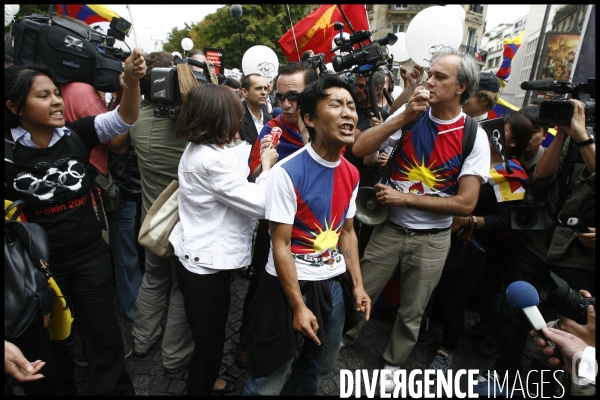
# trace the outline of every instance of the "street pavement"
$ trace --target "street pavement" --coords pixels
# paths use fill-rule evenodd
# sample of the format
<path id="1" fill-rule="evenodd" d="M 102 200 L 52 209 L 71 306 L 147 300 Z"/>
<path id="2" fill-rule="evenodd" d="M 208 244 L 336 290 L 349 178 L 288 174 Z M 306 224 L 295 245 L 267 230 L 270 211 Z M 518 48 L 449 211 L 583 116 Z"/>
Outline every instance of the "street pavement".
<path id="1" fill-rule="evenodd" d="M 328 396 L 340 396 L 340 369 L 347 369 L 353 371 L 360 369 L 372 370 L 383 368 L 383 355 L 393 326 L 394 318 L 390 311 L 379 310 L 363 328 L 360 337 L 354 345 L 341 349 L 333 371 L 324 380 L 318 394 Z M 145 357 L 131 356 L 124 362 L 134 384 L 135 394 L 143 396 L 166 395 L 182 395 L 186 394 L 187 370 L 174 374 L 166 373 L 161 361 L 160 340 Z M 249 282 L 241 271 L 234 273 L 234 280 L 231 284 L 231 302 L 226 331 L 226 338 L 220 376 L 236 383 L 236 390 L 228 395 L 240 395 L 248 377 L 247 369 L 238 367 L 235 363 L 235 354 L 239 339 L 243 303 Z M 492 367 L 495 357 L 489 358 L 480 357 L 476 351 L 482 339 L 462 338 L 458 347 L 453 354 L 454 360 L 453 369 L 478 369 L 482 372 Z M 429 366 L 439 347 L 439 342 L 425 346 L 417 344 L 404 364 L 407 374 L 414 369 L 424 370 Z M 133 347 L 132 322 L 127 320 L 120 311 L 119 301 L 115 290 L 114 307 L 125 344 Z M 90 395 L 89 375 L 87 368 L 75 367 L 78 395 Z M 472 324 L 478 315 L 468 308 L 466 322 Z M 466 391 L 466 376 L 461 379 L 461 390 Z M 13 391 L 17 396 L 23 392 L 17 387 Z M 5 394 L 11 395 L 10 389 L 5 388 Z M 161 323 L 166 324 L 166 312 Z"/>
<path id="2" fill-rule="evenodd" d="M 340 369 L 348 369 L 353 371 L 359 369 L 377 370 L 383 366 L 383 355 L 393 326 L 393 317 L 387 310 L 376 314 L 363 328 L 357 342 L 352 346 L 341 349 L 333 371 L 325 379 L 319 391 L 318 395 L 340 396 Z M 133 381 L 136 395 L 185 395 L 188 370 L 173 374 L 165 373 L 161 360 L 161 350 L 158 343 L 146 357 L 139 358 L 132 355 L 125 363 Z M 220 376 L 236 383 L 236 391 L 228 395 L 240 395 L 248 377 L 247 369 L 238 367 L 235 363 L 235 354 L 239 339 L 243 303 L 249 282 L 241 270 L 234 274 L 235 278 L 231 286 L 231 302 L 226 331 L 226 338 Z M 458 347 L 454 353 L 454 369 L 478 369 L 482 371 L 491 368 L 495 358 L 483 358 L 476 354 L 481 339 L 462 338 Z M 407 370 L 428 368 L 439 347 L 439 342 L 426 346 L 416 344 L 404 366 Z M 125 319 L 120 310 L 117 296 L 115 294 L 115 308 L 125 344 L 133 347 L 132 322 Z M 75 367 L 79 395 L 87 395 L 90 391 L 87 368 Z M 473 311 L 467 311 L 467 318 L 472 320 L 477 316 Z M 461 381 L 462 390 L 466 389 L 466 378 Z M 166 324 L 166 313 L 162 322 Z"/>

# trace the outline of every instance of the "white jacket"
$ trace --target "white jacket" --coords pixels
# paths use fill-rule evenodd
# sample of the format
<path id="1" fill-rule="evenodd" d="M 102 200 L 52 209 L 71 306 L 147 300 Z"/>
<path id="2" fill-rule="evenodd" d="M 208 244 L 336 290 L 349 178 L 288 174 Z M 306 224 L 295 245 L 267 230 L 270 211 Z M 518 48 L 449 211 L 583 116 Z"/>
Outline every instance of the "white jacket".
<path id="1" fill-rule="evenodd" d="M 178 208 L 180 220 L 173 230 L 169 238 L 174 247 L 175 254 L 190 272 L 201 274 L 209 274 L 243 267 L 251 264 L 251 255 L 252 239 L 256 221 L 265 217 L 265 193 L 267 172 L 262 172 L 254 184 L 247 181 L 249 171 L 245 149 L 236 157 L 232 148 L 221 148 L 216 145 L 198 145 L 190 143 L 186 148 L 181 158 L 178 169 L 179 187 Z"/>

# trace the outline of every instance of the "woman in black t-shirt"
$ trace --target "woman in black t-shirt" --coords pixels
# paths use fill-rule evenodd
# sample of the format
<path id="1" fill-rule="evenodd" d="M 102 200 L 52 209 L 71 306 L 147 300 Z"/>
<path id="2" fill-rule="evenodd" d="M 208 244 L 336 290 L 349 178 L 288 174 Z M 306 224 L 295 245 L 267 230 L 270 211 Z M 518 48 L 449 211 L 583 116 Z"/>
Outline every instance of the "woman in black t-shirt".
<path id="1" fill-rule="evenodd" d="M 123 98 L 120 107 L 111 112 L 70 122 L 64 121 L 64 103 L 52 74 L 45 66 L 11 66 L 5 70 L 5 146 L 12 146 L 12 163 L 5 162 L 5 198 L 12 200 L 24 200 L 27 206 L 24 214 L 28 221 L 39 224 L 45 229 L 50 241 L 50 268 L 69 305 L 76 309 L 82 335 L 82 343 L 88 361 L 93 394 L 134 395 L 133 384 L 125 368 L 123 343 L 113 306 L 112 268 L 109 249 L 101 236 L 101 228 L 92 208 L 91 179 L 88 160 L 90 150 L 95 146 L 127 131 L 138 118 L 140 100 L 139 79 L 145 75 L 146 64 L 138 48 L 124 62 L 122 78 Z M 26 358 L 35 360 L 50 347 L 56 351 L 43 369 L 47 377 L 50 371 L 59 371 L 60 375 L 23 384 L 26 394 L 76 394 L 70 359 L 64 362 L 65 347 L 63 343 L 50 341 L 41 323 L 34 325 L 35 336 L 26 334 L 12 340 L 23 352 Z"/>

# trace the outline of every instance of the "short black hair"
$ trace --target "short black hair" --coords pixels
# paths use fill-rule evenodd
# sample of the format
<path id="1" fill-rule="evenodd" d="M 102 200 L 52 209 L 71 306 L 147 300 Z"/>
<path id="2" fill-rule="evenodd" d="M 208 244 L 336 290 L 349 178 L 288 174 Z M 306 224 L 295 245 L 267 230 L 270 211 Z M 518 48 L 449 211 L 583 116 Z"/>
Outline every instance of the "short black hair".
<path id="1" fill-rule="evenodd" d="M 510 124 L 513 139 L 516 145 L 510 149 L 510 157 L 517 157 L 523 154 L 523 153 L 530 141 L 533 133 L 532 124 L 526 117 L 519 113 L 505 113 L 503 117 L 505 124 Z"/>
<path id="2" fill-rule="evenodd" d="M 257 77 L 261 77 L 263 76 L 257 73 L 250 73 L 252 74 L 244 75 L 241 81 L 241 87 L 247 90 L 249 90 L 251 85 L 251 77 L 255 76 Z"/>
<path id="3" fill-rule="evenodd" d="M 278 73 L 278 77 L 282 75 L 292 75 L 296 73 L 300 72 L 304 74 L 304 83 L 306 87 L 319 79 L 317 73 L 311 65 L 301 62 L 292 62 L 285 65 L 279 67 Z"/>
<path id="4" fill-rule="evenodd" d="M 317 107 L 320 100 L 321 100 L 330 96 L 325 90 L 334 87 L 338 87 L 346 89 L 351 95 L 355 103 L 357 102 L 357 93 L 354 85 L 350 84 L 344 79 L 336 75 L 325 75 L 306 87 L 297 100 L 298 109 L 300 110 L 300 117 L 302 120 L 307 113 L 312 118 L 317 117 Z M 310 142 L 314 140 L 316 133 L 315 129 L 309 126 L 306 126 L 309 133 Z"/>
<path id="5" fill-rule="evenodd" d="M 533 130 L 537 130 L 541 128 L 545 131 L 548 131 L 549 127 L 549 124 L 544 122 L 540 121 L 539 116 L 539 107 L 534 105 L 530 105 L 519 109 L 519 113 L 528 118 L 532 125 Z"/>

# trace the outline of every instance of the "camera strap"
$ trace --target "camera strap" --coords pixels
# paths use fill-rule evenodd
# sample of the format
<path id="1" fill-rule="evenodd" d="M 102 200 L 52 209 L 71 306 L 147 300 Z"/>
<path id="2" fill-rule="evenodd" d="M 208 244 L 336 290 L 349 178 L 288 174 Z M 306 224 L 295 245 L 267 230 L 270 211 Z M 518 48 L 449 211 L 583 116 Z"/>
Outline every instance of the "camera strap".
<path id="1" fill-rule="evenodd" d="M 545 202 L 546 213 L 551 216 L 553 221 L 551 225 L 547 229 L 545 241 L 546 248 L 550 246 L 556 227 L 558 224 L 558 218 L 566 201 L 572 192 L 570 186 L 579 150 L 575 145 L 575 141 L 570 138 L 566 139 L 569 140 L 568 148 L 559 177 L 558 176 L 559 186 L 558 199 L 556 205 L 556 212 L 553 212 L 548 201 Z"/>
<path id="2" fill-rule="evenodd" d="M 378 182 L 386 185 L 388 181 L 391 176 L 392 171 L 395 157 L 398 151 L 401 147 L 403 142 L 406 135 L 412 128 L 421 118 L 427 111 L 418 113 L 415 119 L 411 122 L 402 128 L 402 133 L 388 158 L 388 159 L 372 186 L 375 186 Z"/>

